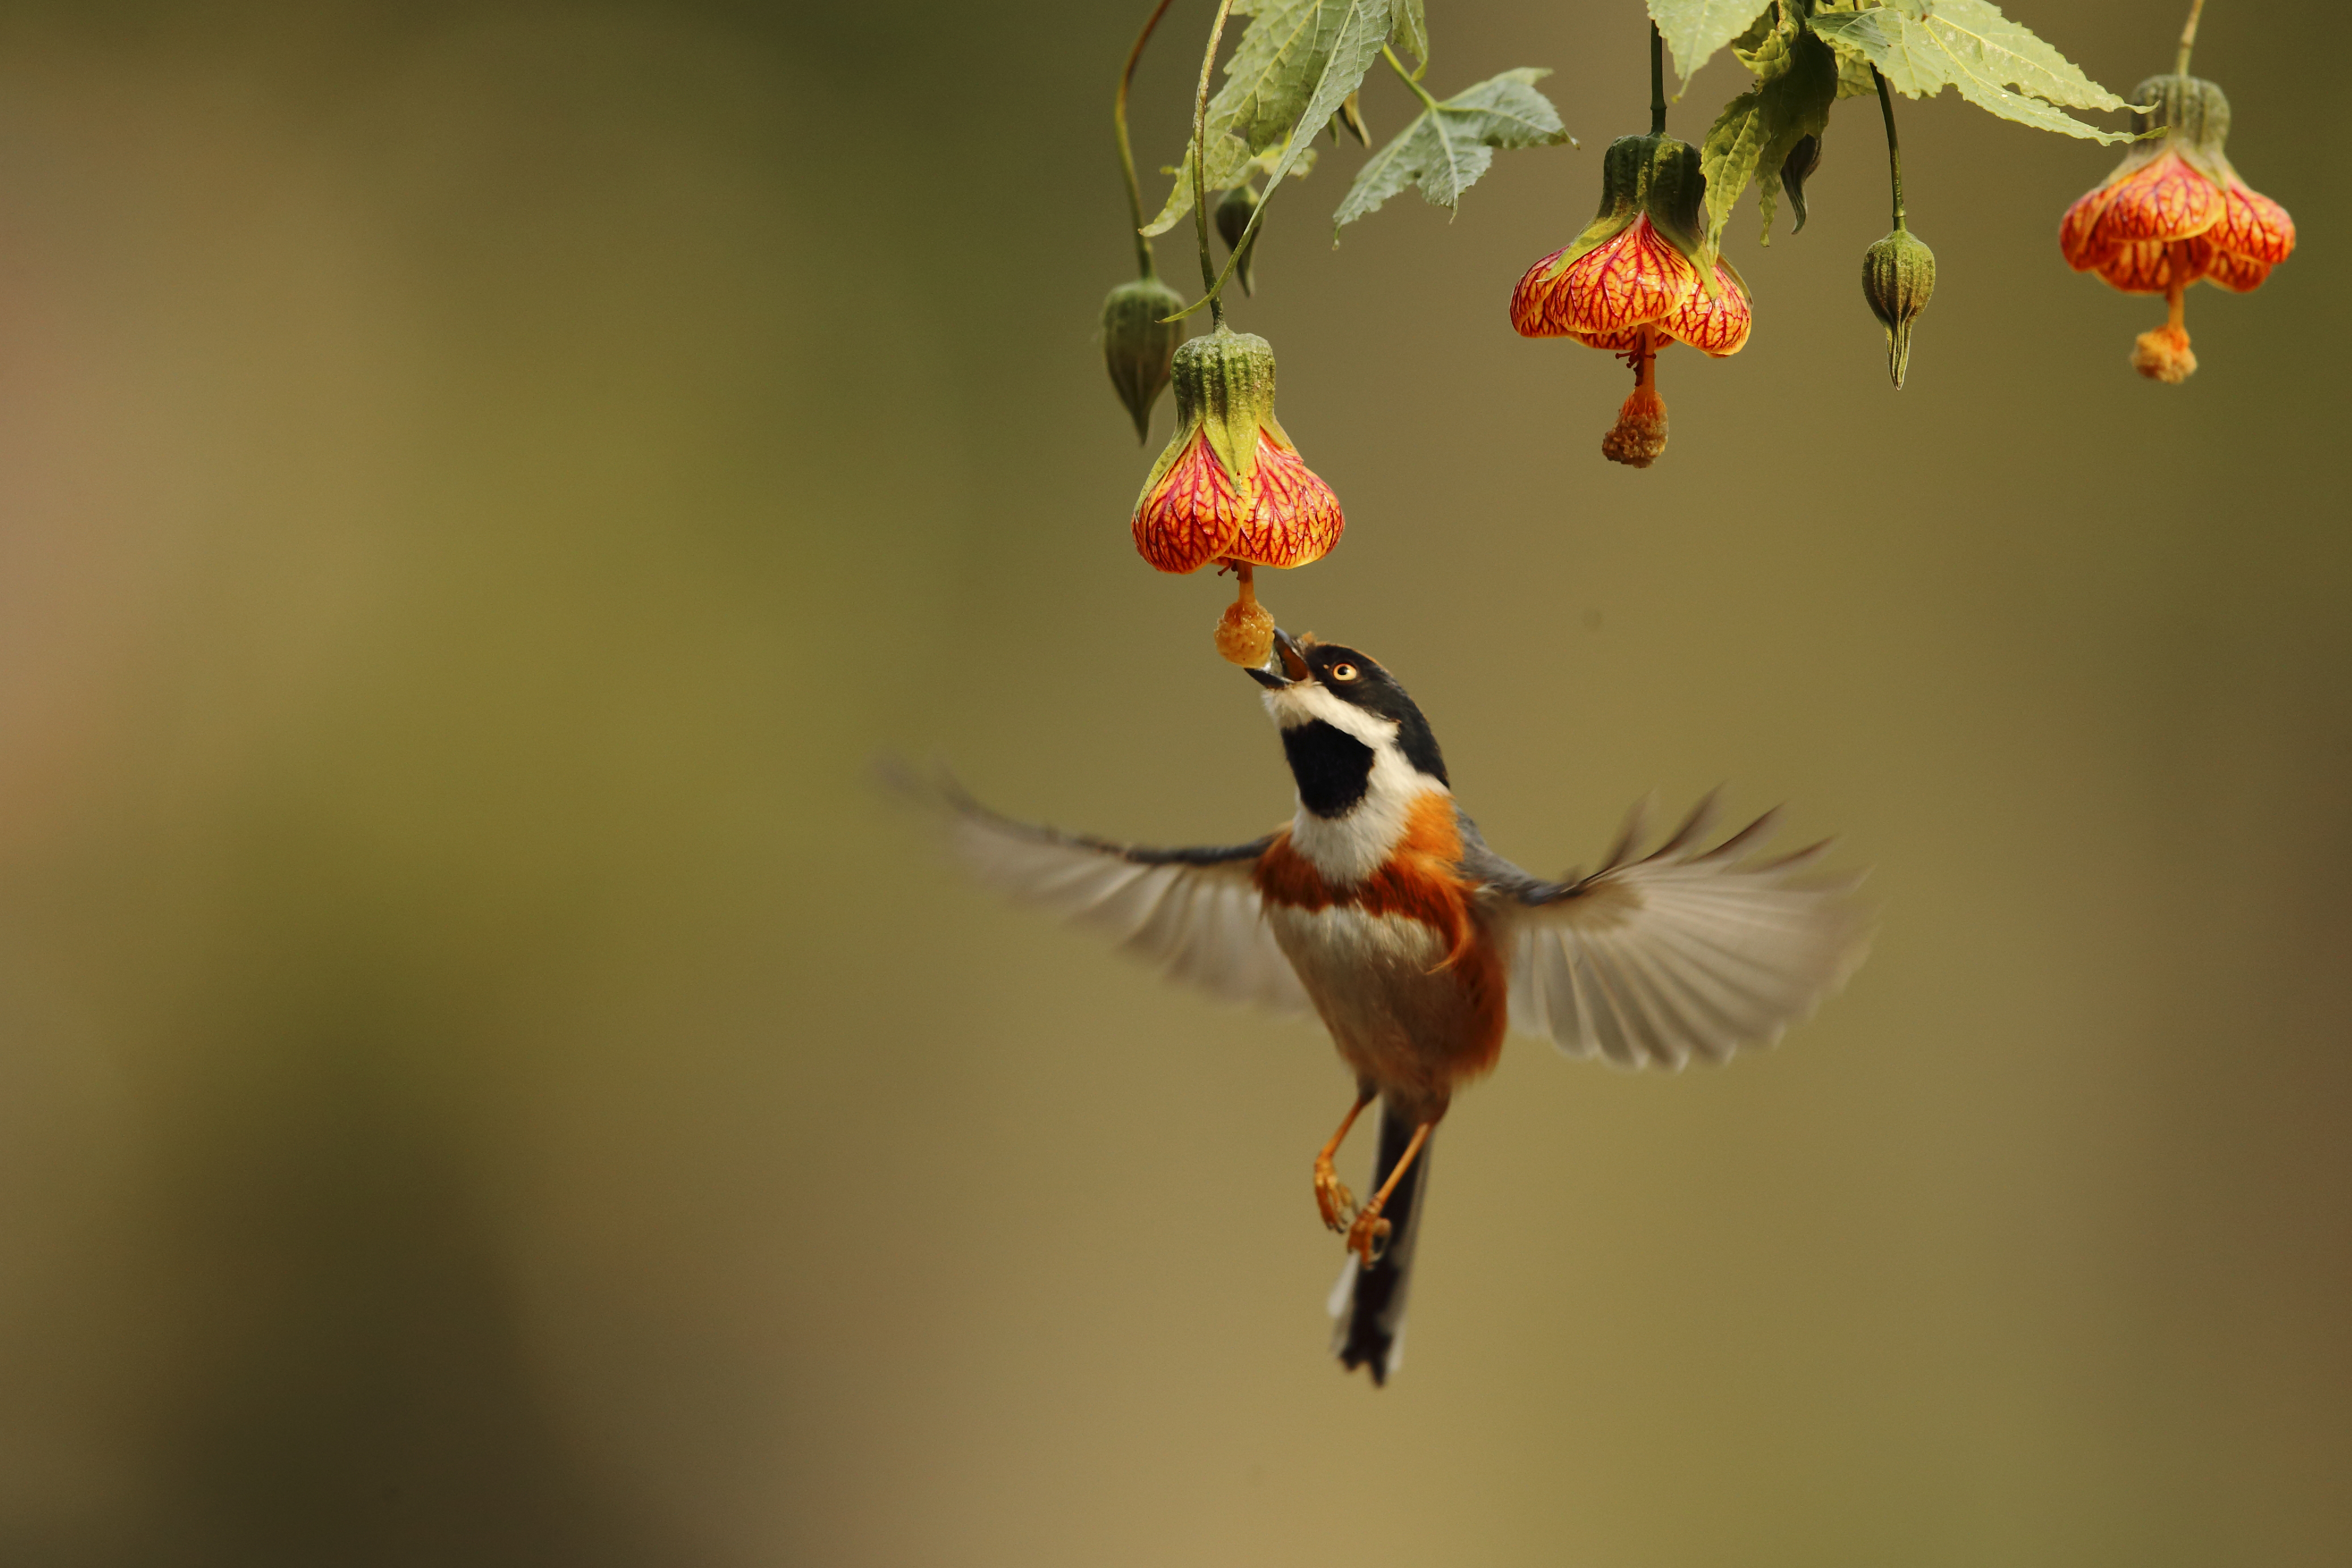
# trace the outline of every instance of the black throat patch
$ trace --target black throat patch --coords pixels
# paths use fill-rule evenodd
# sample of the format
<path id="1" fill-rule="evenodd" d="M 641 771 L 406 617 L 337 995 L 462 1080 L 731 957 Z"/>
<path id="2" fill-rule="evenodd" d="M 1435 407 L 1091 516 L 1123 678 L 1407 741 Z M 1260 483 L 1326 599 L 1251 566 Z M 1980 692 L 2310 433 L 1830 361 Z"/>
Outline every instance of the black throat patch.
<path id="1" fill-rule="evenodd" d="M 1318 720 L 1280 731 L 1286 753 L 1296 780 L 1299 800 L 1307 811 L 1320 817 L 1337 817 L 1345 815 L 1365 797 L 1375 757 L 1372 748 L 1328 722 Z"/>

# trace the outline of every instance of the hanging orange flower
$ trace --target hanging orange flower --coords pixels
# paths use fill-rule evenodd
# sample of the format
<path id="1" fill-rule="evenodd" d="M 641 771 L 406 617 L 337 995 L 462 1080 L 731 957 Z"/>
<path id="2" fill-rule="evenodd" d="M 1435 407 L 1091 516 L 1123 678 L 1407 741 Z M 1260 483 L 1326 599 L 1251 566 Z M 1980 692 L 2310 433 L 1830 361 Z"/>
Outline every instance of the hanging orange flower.
<path id="1" fill-rule="evenodd" d="M 1540 259 L 1522 277 L 1511 298 L 1514 330 L 1528 337 L 1565 337 L 1621 356 L 1636 373 L 1636 385 L 1601 447 L 1609 459 L 1644 468 L 1664 450 L 1666 409 L 1655 388 L 1654 357 L 1664 347 L 1680 341 L 1717 358 L 1737 353 L 1748 339 L 1753 313 L 1744 281 L 1727 260 L 1705 256 L 1698 212 L 1705 187 L 1698 153 L 1685 143 L 1656 134 L 1615 140 L 1604 156 L 1604 185 L 1600 213 L 1573 243 Z"/>
<path id="2" fill-rule="evenodd" d="M 1236 570 L 1242 595 L 1220 627 L 1219 650 L 1238 664 L 1260 664 L 1270 655 L 1273 618 L 1255 603 L 1252 570 L 1255 566 L 1290 568 L 1317 561 L 1339 542 L 1345 517 L 1330 487 L 1307 467 L 1275 416 L 1275 358 L 1264 338 L 1234 332 L 1221 323 L 1212 333 L 1185 342 L 1173 357 L 1178 426 L 1144 483 L 1132 517 L 1132 533 L 1139 553 L 1159 571 L 1186 574 L 1213 562 Z"/>
<path id="3" fill-rule="evenodd" d="M 2216 84 L 2183 75 L 2152 77 L 2134 89 L 2133 100 L 2154 107 L 2135 116 L 2136 129 L 2165 128 L 2163 137 L 2139 143 L 2102 184 L 2074 203 L 2061 222 L 2060 248 L 2074 269 L 2093 272 L 2123 292 L 2165 295 L 2168 303 L 2168 321 L 2137 338 L 2131 363 L 2148 378 L 2177 385 L 2198 366 L 2184 323 L 2184 289 L 2201 280 L 2240 294 L 2255 289 L 2294 248 L 2294 226 L 2285 208 L 2245 184 L 2222 153 L 2231 118 L 2227 100 Z"/>

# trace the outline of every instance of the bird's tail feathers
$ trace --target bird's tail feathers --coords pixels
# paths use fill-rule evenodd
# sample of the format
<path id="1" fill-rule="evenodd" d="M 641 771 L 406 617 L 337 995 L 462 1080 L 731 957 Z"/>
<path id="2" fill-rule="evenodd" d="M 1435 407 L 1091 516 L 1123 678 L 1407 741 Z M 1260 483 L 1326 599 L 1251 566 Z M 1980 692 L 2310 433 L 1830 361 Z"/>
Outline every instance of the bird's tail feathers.
<path id="1" fill-rule="evenodd" d="M 1351 1252 L 1329 1299 L 1328 1310 L 1335 1321 L 1333 1351 L 1346 1369 L 1366 1368 L 1378 1386 L 1402 1364 L 1408 1284 L 1420 1223 L 1431 1155 L 1430 1141 L 1425 1139 L 1421 1152 L 1399 1182 L 1381 1212 L 1392 1226 L 1388 1247 L 1368 1268 Z M 1376 1193 L 1402 1158 L 1415 1130 L 1415 1123 L 1399 1116 L 1383 1102 L 1371 1190 Z"/>

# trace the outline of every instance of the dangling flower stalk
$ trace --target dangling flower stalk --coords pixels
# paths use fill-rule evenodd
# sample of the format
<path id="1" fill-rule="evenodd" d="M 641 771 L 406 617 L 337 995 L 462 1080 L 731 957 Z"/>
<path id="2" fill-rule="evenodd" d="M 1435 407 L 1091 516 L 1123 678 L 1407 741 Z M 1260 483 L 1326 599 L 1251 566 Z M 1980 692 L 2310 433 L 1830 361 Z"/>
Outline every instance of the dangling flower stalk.
<path id="1" fill-rule="evenodd" d="M 1907 230 L 1898 140 L 1887 79 L 1873 66 L 1873 73 L 1885 122 L 1888 153 L 1893 228 L 1865 251 L 1862 285 L 1867 303 L 1887 331 L 1890 374 L 1898 392 L 1904 384 L 1910 348 L 1911 323 L 1929 301 L 1936 281 L 1936 264 L 1932 251 Z"/>
<path id="2" fill-rule="evenodd" d="M 2177 57 L 2175 76 L 2188 76 L 2192 50 L 2204 0 L 2192 0 L 2189 12 L 2183 29 Z"/>
<path id="3" fill-rule="evenodd" d="M 1172 0 L 1160 0 L 1139 31 L 1126 59 L 1116 96 L 1114 115 L 1117 143 L 1129 205 L 1139 277 L 1147 279 L 1156 276 L 1153 252 L 1149 237 L 1142 233 L 1146 219 L 1132 152 L 1128 120 L 1128 106 L 1132 77 L 1147 44 Z"/>
<path id="4" fill-rule="evenodd" d="M 1139 442 L 1148 440 L 1152 408 L 1171 379 L 1172 359 L 1181 331 L 1169 317 L 1182 306 L 1181 297 L 1157 276 L 1150 238 L 1142 233 L 1144 216 L 1129 132 L 1127 111 L 1131 78 L 1144 48 L 1171 1 L 1160 0 L 1131 47 L 1122 69 L 1113 109 L 1116 140 L 1130 211 L 1130 231 L 1136 252 L 1139 278 L 1114 288 L 1106 298 L 1100 320 L 1106 365 L 1118 395 L 1133 419 Z"/>
<path id="5" fill-rule="evenodd" d="M 1220 0 L 1205 50 L 1196 95 L 1192 142 L 1193 201 L 1200 264 L 1213 325 L 1222 326 L 1223 314 L 1218 271 L 1213 260 L 1210 239 L 1210 215 L 1206 200 L 1206 116 L 1216 56 L 1234 0 Z"/>
<path id="6" fill-rule="evenodd" d="M 1650 134 L 1663 135 L 1665 128 L 1666 100 L 1664 89 L 1664 48 L 1662 33 L 1654 20 L 1650 29 L 1650 58 L 1652 93 Z"/>
<path id="7" fill-rule="evenodd" d="M 1901 231 L 1906 226 L 1906 210 L 1900 161 L 1899 143 L 1888 82 L 1874 64 L 1872 72 L 1883 113 L 1889 163 L 1893 228 Z"/>

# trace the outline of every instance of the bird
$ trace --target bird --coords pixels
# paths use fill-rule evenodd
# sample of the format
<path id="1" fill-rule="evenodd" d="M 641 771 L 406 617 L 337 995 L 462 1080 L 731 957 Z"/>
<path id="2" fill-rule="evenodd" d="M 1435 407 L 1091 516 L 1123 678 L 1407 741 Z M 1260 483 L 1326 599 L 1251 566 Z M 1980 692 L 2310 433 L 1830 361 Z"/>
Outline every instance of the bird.
<path id="1" fill-rule="evenodd" d="M 1265 665 L 1247 668 L 1276 728 L 1297 791 L 1291 821 L 1261 837 L 1230 847 L 1150 848 L 1018 821 L 987 808 L 943 774 L 933 789 L 967 866 L 997 889 L 1108 933 L 1119 947 L 1223 999 L 1320 1017 L 1356 1086 L 1351 1106 L 1312 1162 L 1313 1194 L 1321 1223 L 1346 1237 L 1347 1258 L 1329 1300 L 1336 1358 L 1382 1386 L 1402 1363 L 1407 1290 L 1426 1193 L 1432 1138 L 1456 1090 L 1495 1067 L 1507 1030 L 1550 1040 L 1570 1057 L 1675 1069 L 1775 1040 L 1840 987 L 1866 956 L 1874 916 L 1854 895 L 1862 877 L 1820 874 L 1829 839 L 1769 862 L 1753 859 L 1778 815 L 1768 813 L 1710 847 L 1717 795 L 1711 793 L 1664 842 L 1643 853 L 1647 803 L 1636 806 L 1596 871 L 1546 880 L 1495 853 L 1456 802 L 1445 761 L 1426 718 L 1390 671 L 1360 649 L 1278 630 Z M 1361 1114 L 1377 1102 L 1381 1111 L 1370 1198 L 1359 1204 L 1334 1162 Z"/>

